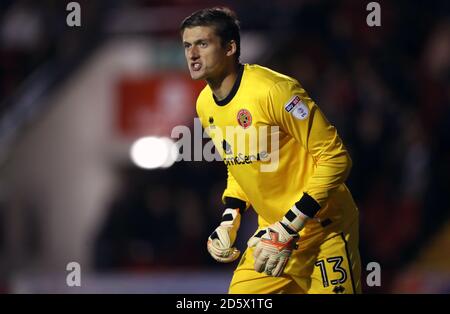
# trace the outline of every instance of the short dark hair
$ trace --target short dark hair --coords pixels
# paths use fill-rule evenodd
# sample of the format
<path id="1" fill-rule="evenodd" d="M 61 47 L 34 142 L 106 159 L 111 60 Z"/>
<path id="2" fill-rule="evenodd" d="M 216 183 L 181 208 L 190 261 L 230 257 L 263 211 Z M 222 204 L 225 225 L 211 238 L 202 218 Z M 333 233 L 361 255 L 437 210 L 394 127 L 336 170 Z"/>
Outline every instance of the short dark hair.
<path id="1" fill-rule="evenodd" d="M 199 10 L 184 19 L 180 26 L 180 32 L 182 33 L 187 28 L 199 26 L 213 26 L 217 35 L 221 38 L 221 42 L 223 46 L 232 40 L 236 41 L 236 54 L 237 60 L 239 60 L 240 54 L 240 23 L 235 12 L 228 8 L 224 7 L 216 7 Z"/>

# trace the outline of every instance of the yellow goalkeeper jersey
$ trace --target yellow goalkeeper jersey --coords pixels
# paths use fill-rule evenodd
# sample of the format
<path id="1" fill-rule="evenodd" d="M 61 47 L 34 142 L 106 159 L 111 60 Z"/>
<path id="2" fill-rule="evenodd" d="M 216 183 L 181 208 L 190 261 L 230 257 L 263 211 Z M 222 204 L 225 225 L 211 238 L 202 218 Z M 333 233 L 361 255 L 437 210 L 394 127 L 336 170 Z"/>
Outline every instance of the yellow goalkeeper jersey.
<path id="1" fill-rule="evenodd" d="M 306 192 L 322 207 L 313 219 L 308 222 L 300 234 L 304 246 L 328 236 L 332 230 L 337 232 L 354 221 L 358 214 L 355 204 L 349 191 L 344 183 L 351 168 L 351 159 L 336 130 L 328 121 L 315 103 L 296 80 L 261 66 L 245 64 L 241 67 L 236 81 L 229 95 L 221 101 L 217 100 L 208 85 L 202 90 L 197 100 L 197 113 L 205 130 L 209 134 L 228 169 L 227 186 L 222 197 L 233 197 L 243 200 L 257 212 L 259 227 L 264 227 L 282 219 L 285 214 Z"/>

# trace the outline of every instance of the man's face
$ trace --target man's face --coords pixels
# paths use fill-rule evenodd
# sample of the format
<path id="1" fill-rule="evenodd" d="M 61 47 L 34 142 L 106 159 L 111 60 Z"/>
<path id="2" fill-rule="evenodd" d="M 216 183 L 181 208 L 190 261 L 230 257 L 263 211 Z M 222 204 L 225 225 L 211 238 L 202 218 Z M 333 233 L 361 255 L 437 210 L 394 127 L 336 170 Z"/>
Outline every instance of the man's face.
<path id="1" fill-rule="evenodd" d="M 191 77 L 195 80 L 204 79 L 206 80 L 215 78 L 219 76 L 226 64 L 226 49 L 221 44 L 221 39 L 216 35 L 213 27 L 205 26 L 197 26 L 185 29 L 182 36 L 185 53 Z"/>

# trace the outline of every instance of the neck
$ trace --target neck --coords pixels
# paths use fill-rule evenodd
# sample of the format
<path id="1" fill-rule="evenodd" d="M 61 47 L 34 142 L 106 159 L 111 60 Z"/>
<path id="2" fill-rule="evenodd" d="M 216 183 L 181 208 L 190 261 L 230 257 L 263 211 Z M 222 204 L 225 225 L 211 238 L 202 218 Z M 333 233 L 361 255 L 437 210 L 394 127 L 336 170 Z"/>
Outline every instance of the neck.
<path id="1" fill-rule="evenodd" d="M 207 82 L 213 92 L 213 93 L 218 100 L 222 100 L 227 97 L 227 96 L 231 91 L 236 80 L 238 75 L 239 64 L 234 64 L 233 66 L 227 67 L 224 71 L 219 77 L 215 78 L 208 79 Z"/>

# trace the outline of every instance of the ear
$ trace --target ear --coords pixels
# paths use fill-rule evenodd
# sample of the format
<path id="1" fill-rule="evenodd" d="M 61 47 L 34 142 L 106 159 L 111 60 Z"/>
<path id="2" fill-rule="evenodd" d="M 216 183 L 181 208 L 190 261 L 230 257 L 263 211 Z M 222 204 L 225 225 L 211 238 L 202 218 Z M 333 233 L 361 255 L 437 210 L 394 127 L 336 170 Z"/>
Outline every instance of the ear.
<path id="1" fill-rule="evenodd" d="M 228 43 L 227 47 L 227 51 L 226 55 L 229 56 L 231 56 L 236 53 L 237 49 L 237 45 L 235 41 L 233 40 L 232 40 Z"/>

